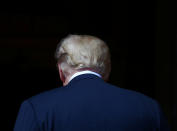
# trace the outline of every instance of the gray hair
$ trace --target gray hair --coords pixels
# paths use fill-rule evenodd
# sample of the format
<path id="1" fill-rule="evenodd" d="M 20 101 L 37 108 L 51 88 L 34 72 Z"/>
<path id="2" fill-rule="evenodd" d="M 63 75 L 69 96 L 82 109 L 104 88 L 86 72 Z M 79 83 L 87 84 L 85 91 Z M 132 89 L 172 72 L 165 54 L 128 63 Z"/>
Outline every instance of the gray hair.
<path id="1" fill-rule="evenodd" d="M 61 40 L 61 41 L 57 46 L 56 52 L 55 53 L 55 57 L 57 60 L 57 62 L 61 64 L 61 67 L 64 72 L 69 75 L 72 69 L 79 70 L 87 69 L 88 68 L 93 70 L 98 73 L 106 80 L 109 76 L 111 69 L 111 64 L 109 48 L 108 47 L 104 41 L 94 36 L 84 35 L 68 35 L 67 37 Z"/>

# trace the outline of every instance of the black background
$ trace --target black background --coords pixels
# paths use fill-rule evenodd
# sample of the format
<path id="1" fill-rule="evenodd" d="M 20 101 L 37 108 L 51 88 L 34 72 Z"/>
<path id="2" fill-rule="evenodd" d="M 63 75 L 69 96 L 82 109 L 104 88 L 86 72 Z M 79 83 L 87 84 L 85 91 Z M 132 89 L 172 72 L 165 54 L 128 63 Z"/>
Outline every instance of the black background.
<path id="1" fill-rule="evenodd" d="M 160 104 L 171 126 L 175 131 L 175 122 L 176 118 L 175 113 L 175 69 L 176 65 L 175 26 L 175 12 L 173 3 L 169 3 L 157 1 L 117 1 L 119 2 L 105 1 L 100 2 L 92 1 L 70 1 L 60 2 L 56 4 L 45 3 L 46 6 L 33 4 L 29 6 L 29 3 L 23 3 L 23 7 L 19 4 L 8 6 L 8 4 L 1 9 L 0 14 L 0 59 L 1 67 L 0 69 L 2 78 L 1 81 L 1 91 L 2 119 L 5 123 L 6 130 L 12 130 L 14 125 L 21 102 L 30 97 L 44 91 L 56 88 L 62 85 L 56 67 L 56 62 L 54 58 L 55 49 L 58 43 L 61 39 L 69 34 L 83 34 L 94 35 L 106 41 L 111 51 L 112 69 L 109 82 L 120 87 L 140 92 L 157 100 Z"/>

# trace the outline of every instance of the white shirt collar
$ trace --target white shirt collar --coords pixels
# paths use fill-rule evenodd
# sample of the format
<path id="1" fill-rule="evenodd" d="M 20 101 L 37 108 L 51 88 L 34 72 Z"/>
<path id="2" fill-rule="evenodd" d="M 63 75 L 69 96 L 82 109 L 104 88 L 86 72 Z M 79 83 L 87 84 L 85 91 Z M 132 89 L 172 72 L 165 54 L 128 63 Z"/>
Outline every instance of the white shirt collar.
<path id="1" fill-rule="evenodd" d="M 93 74 L 101 78 L 101 75 L 95 72 L 88 70 L 83 70 L 85 71 L 80 71 L 75 73 L 75 74 L 70 77 L 69 82 L 74 78 L 77 76 L 84 74 Z"/>

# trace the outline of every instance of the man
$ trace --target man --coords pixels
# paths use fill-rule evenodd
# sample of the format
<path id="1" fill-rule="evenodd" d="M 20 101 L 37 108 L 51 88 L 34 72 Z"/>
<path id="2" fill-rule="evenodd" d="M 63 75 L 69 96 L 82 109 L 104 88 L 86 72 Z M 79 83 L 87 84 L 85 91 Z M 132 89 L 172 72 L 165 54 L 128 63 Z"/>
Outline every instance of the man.
<path id="1" fill-rule="evenodd" d="M 60 42 L 56 50 L 56 59 L 60 77 L 63 83 L 63 87 L 44 92 L 38 95 L 32 97 L 24 101 L 21 106 L 14 129 L 14 131 L 169 131 L 166 119 L 158 103 L 154 100 L 140 93 L 133 91 L 117 87 L 105 82 L 108 80 L 111 69 L 111 65 L 109 49 L 105 42 L 94 36 L 82 35 L 69 35 Z"/>

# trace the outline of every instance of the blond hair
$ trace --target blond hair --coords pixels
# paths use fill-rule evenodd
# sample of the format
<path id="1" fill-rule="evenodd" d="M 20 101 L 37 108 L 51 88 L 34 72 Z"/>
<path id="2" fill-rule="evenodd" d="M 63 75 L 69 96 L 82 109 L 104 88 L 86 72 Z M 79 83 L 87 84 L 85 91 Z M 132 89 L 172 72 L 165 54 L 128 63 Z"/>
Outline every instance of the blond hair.
<path id="1" fill-rule="evenodd" d="M 98 73 L 106 80 L 109 76 L 111 69 L 111 64 L 109 48 L 108 47 L 104 41 L 96 37 L 87 35 L 69 35 L 60 42 L 57 47 L 55 55 L 57 62 L 61 64 L 62 71 L 68 74 L 70 74 L 70 73 L 72 69 L 79 70 L 90 69 Z"/>

